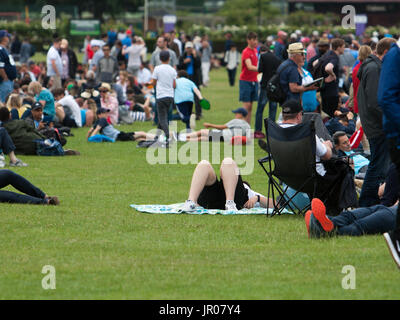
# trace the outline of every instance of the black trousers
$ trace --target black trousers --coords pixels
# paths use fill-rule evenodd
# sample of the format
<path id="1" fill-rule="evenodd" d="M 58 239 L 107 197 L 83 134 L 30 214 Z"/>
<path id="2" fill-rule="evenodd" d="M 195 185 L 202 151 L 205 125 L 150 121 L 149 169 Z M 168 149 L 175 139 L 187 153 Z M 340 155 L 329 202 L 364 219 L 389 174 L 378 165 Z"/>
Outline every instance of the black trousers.
<path id="1" fill-rule="evenodd" d="M 334 117 L 334 113 L 338 108 L 339 100 L 339 96 L 325 96 L 322 92 L 321 94 L 322 110 L 326 113 L 332 118 Z"/>
<path id="2" fill-rule="evenodd" d="M 0 190 L 0 202 L 14 203 L 25 204 L 47 204 L 47 201 L 45 199 L 45 193 L 28 181 L 28 180 L 14 172 L 9 170 L 0 170 L 0 189 L 10 185 L 19 191 L 23 193 L 23 194 L 13 192 L 4 190 Z"/>
<path id="3" fill-rule="evenodd" d="M 400 150 L 398 147 L 398 143 L 397 138 L 393 138 L 395 139 L 388 139 L 389 151 L 391 159 L 394 165 L 396 166 L 398 178 L 399 180 L 397 181 L 400 181 Z M 395 232 L 399 238 L 400 236 L 400 206 L 399 204 L 397 211 L 396 228 Z M 400 190 L 397 190 L 398 194 L 398 198 L 400 201 Z"/>
<path id="4" fill-rule="evenodd" d="M 169 111 L 172 107 L 174 103 L 174 99 L 171 97 L 164 97 L 166 98 L 157 99 L 156 101 L 158 116 L 158 129 L 161 129 L 164 133 L 167 139 L 169 138 L 169 124 L 168 119 Z"/>
<path id="5" fill-rule="evenodd" d="M 4 127 L 0 127 L 0 149 L 2 149 L 3 153 L 8 154 L 12 151 L 14 151 L 16 148 L 12 140 L 7 131 Z"/>

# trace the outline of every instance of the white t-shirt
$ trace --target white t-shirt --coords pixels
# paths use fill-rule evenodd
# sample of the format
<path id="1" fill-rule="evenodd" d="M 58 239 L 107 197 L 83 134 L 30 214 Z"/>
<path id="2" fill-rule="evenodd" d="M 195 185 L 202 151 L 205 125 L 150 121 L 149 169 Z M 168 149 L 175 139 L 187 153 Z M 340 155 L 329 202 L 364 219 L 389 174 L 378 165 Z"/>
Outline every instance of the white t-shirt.
<path id="1" fill-rule="evenodd" d="M 156 89 L 156 98 L 159 99 L 167 97 L 174 98 L 174 92 L 173 83 L 177 76 L 176 70 L 168 64 L 163 64 L 156 66 L 153 72 L 152 79 L 157 80 Z"/>
<path id="2" fill-rule="evenodd" d="M 140 45 L 134 44 L 129 47 L 125 49 L 125 52 L 129 54 L 128 65 L 128 67 L 140 67 L 141 63 L 141 52 L 144 47 L 144 45 Z"/>
<path id="3" fill-rule="evenodd" d="M 149 69 L 145 68 L 141 69 L 139 69 L 137 79 L 139 84 L 143 85 L 144 84 L 148 83 L 151 79 L 151 73 Z"/>
<path id="4" fill-rule="evenodd" d="M 54 47 L 55 46 L 51 46 L 47 54 L 47 76 L 55 76 L 56 74 L 55 70 L 53 68 L 52 64 L 52 60 L 54 60 L 57 68 L 58 74 L 61 76 L 63 70 L 62 69 L 62 62 L 61 57 L 59 53 Z"/>
<path id="5" fill-rule="evenodd" d="M 66 95 L 61 99 L 56 102 L 60 104 L 65 108 L 68 108 L 71 112 L 72 113 L 72 117 L 75 121 L 78 127 L 82 127 L 82 123 L 81 114 L 80 108 L 78 104 L 75 100 L 71 95 Z"/>
<path id="6" fill-rule="evenodd" d="M 327 147 L 321 142 L 320 138 L 316 135 L 316 162 L 320 162 L 322 157 L 328 152 Z M 319 175 L 324 176 L 326 173 L 326 171 L 322 163 L 317 163 L 316 166 L 316 170 Z M 295 124 L 281 123 L 280 126 L 284 128 L 295 126 Z"/>

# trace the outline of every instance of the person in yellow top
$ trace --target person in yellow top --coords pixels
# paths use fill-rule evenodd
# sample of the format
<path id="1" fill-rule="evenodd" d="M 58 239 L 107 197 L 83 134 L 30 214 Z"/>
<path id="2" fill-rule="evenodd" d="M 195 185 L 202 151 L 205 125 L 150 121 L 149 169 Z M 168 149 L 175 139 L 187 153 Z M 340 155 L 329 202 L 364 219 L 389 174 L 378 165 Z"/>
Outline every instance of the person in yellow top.
<path id="1" fill-rule="evenodd" d="M 22 116 L 26 110 L 28 108 L 24 105 L 22 105 L 21 97 L 17 94 L 13 93 L 9 97 L 6 104 L 7 107 L 11 113 L 11 116 L 13 120 L 17 119 L 17 120 L 22 118 Z"/>

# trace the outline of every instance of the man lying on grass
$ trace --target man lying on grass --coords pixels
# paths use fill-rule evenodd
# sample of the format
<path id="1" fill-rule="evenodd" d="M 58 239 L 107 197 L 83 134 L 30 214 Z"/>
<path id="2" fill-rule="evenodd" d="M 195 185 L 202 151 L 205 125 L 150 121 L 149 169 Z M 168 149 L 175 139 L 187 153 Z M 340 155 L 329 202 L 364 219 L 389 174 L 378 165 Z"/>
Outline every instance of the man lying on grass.
<path id="1" fill-rule="evenodd" d="M 142 131 L 136 132 L 125 132 L 117 130 L 114 126 L 107 121 L 109 115 L 110 109 L 101 108 L 97 110 L 97 115 L 98 119 L 93 126 L 87 133 L 87 139 L 95 136 L 99 134 L 103 135 L 110 139 L 114 141 L 135 141 L 146 140 L 146 136 L 150 139 L 155 137 L 149 137 L 147 133 Z"/>
<path id="2" fill-rule="evenodd" d="M 251 127 L 250 126 L 245 119 L 248 113 L 246 109 L 242 108 L 238 108 L 238 109 L 231 111 L 235 114 L 235 118 L 225 124 L 220 125 L 208 123 L 202 124 L 208 129 L 203 129 L 199 131 L 193 132 L 187 134 L 179 135 L 178 138 L 179 141 L 214 141 L 219 142 L 226 141 L 230 142 L 234 136 L 242 136 L 244 137 L 249 135 Z"/>

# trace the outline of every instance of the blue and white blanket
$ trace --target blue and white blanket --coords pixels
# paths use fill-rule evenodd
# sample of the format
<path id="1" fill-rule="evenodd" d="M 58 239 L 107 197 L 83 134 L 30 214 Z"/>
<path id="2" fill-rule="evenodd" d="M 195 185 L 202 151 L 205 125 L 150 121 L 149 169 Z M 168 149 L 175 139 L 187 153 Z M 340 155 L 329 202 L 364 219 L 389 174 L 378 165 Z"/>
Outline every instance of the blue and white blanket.
<path id="1" fill-rule="evenodd" d="M 205 209 L 202 207 L 196 207 L 198 208 L 194 211 L 186 214 L 193 214 L 198 215 L 209 214 L 214 215 L 218 214 L 225 215 L 261 215 L 272 214 L 273 208 L 266 209 L 261 207 L 249 209 L 243 209 L 235 211 L 231 211 L 215 209 Z M 146 213 L 169 214 L 176 214 L 187 213 L 182 211 L 183 203 L 175 203 L 177 204 L 163 205 L 139 205 L 131 204 L 130 206 L 134 209 L 140 212 Z M 292 214 L 294 213 L 285 209 L 282 213 L 285 214 Z"/>

